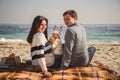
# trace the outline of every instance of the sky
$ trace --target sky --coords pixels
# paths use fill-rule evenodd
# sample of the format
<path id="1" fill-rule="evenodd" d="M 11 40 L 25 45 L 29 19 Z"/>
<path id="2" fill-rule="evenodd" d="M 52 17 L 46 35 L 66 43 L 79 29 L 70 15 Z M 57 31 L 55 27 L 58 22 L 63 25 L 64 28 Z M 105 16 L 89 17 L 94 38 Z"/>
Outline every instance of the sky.
<path id="1" fill-rule="evenodd" d="M 71 9 L 75 10 L 78 14 L 78 18 L 80 23 L 85 24 L 120 24 L 120 0 L 0 0 L 0 24 L 32 24 L 33 20 L 37 15 L 41 15 L 49 19 L 49 24 L 64 24 L 63 18 L 62 14 L 67 10 Z"/>

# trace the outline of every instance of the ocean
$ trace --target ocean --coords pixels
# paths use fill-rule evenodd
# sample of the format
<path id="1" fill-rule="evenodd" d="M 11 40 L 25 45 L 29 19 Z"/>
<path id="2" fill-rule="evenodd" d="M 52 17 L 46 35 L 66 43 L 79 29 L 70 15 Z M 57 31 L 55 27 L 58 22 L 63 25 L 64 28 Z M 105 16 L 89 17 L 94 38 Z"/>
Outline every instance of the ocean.
<path id="1" fill-rule="evenodd" d="M 88 44 L 89 43 L 97 43 L 95 42 L 100 43 L 120 43 L 120 24 L 81 24 L 85 27 L 87 39 Z M 0 40 L 4 39 L 8 39 L 21 40 L 26 40 L 28 34 L 30 30 L 31 26 L 30 24 L 0 24 Z M 63 30 L 62 33 L 61 38 L 64 42 L 64 37 L 66 29 L 66 26 L 62 24 L 57 24 L 58 27 L 63 26 Z M 53 27 L 56 25 L 54 24 L 49 24 L 48 29 L 48 37 L 50 37 L 52 33 Z"/>

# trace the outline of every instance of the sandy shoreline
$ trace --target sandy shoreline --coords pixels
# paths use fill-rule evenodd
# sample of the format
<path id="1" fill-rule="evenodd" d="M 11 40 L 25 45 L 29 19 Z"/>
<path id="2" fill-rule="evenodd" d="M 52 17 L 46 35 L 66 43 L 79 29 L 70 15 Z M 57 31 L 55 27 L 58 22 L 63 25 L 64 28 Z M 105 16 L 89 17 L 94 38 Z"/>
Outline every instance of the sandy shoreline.
<path id="1" fill-rule="evenodd" d="M 97 50 L 94 56 L 92 61 L 98 61 L 106 65 L 111 69 L 115 71 L 120 75 L 120 57 L 119 59 L 120 55 L 120 43 L 114 44 L 116 43 L 89 43 L 88 46 L 95 46 Z M 0 60 L 1 58 L 1 57 L 5 57 L 9 56 L 10 53 L 16 53 L 16 55 L 20 55 L 21 56 L 23 60 L 27 60 L 31 59 L 30 52 L 30 48 L 29 44 L 25 41 L 0 41 Z"/>

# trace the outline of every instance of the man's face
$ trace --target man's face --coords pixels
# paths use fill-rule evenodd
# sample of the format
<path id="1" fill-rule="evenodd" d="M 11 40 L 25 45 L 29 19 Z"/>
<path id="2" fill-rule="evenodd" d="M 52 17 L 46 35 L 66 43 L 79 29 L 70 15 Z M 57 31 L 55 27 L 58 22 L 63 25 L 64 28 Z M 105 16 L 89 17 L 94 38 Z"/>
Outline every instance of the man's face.
<path id="1" fill-rule="evenodd" d="M 64 23 L 69 27 L 76 23 L 77 20 L 69 15 L 69 14 L 65 15 L 64 16 Z"/>

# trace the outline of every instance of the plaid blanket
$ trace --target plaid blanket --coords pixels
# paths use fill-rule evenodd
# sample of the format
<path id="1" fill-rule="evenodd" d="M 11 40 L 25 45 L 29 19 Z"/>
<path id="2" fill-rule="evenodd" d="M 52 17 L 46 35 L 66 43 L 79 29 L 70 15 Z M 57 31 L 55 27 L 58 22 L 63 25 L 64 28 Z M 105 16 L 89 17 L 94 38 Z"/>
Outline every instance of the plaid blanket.
<path id="1" fill-rule="evenodd" d="M 118 80 L 118 78 L 116 72 L 112 71 L 113 70 L 108 69 L 108 67 L 102 64 L 97 62 L 93 62 L 89 67 L 76 67 L 65 70 L 63 70 L 59 71 L 54 69 L 50 69 L 51 73 L 52 71 L 53 76 L 49 78 L 44 78 L 42 74 L 43 73 L 38 72 L 41 70 L 34 67 L 34 68 L 29 68 L 31 67 L 27 65 L 27 68 L 25 65 L 24 68 L 19 69 L 15 68 L 12 69 L 15 70 L 11 72 L 9 71 L 10 72 L 6 71 L 8 72 L 4 71 L 0 72 L 0 80 Z M 35 68 L 37 70 L 35 72 Z M 33 69 L 34 69 L 34 71 L 32 71 Z"/>

